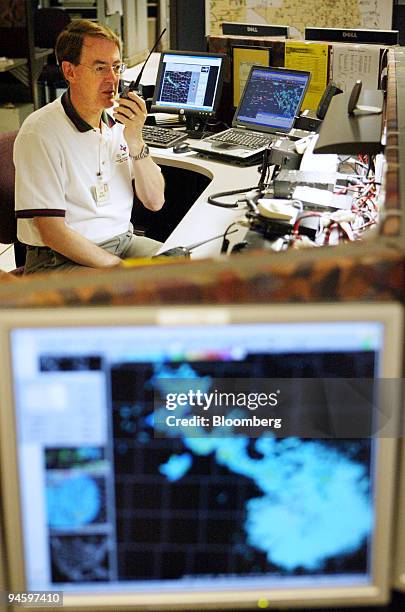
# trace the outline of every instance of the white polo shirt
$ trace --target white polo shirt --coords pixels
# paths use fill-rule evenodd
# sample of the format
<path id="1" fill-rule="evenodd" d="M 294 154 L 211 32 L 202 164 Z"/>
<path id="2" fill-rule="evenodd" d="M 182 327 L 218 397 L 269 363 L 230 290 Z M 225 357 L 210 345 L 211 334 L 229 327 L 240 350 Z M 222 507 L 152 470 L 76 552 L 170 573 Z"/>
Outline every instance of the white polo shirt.
<path id="1" fill-rule="evenodd" d="M 31 114 L 25 121 L 16 138 L 14 149 L 14 162 L 16 169 L 15 195 L 18 239 L 25 244 L 36 246 L 45 246 L 32 219 L 38 216 L 64 217 L 67 225 L 94 243 L 98 243 L 128 231 L 134 195 L 132 186 L 131 165 L 127 144 L 123 135 L 124 125 L 115 122 L 107 113 L 103 113 L 102 129 L 94 129 L 78 115 L 71 104 L 69 94 L 65 93 L 62 97 Z M 100 199 L 96 189 L 101 187 L 105 197 Z"/>

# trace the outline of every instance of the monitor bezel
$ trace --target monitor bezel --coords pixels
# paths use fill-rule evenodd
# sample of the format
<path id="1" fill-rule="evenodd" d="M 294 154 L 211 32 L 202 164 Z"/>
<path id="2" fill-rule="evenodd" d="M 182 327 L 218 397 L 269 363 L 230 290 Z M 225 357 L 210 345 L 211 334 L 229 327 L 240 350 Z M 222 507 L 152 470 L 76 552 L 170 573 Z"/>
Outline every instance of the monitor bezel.
<path id="1" fill-rule="evenodd" d="M 242 127 L 253 130 L 258 127 L 251 122 L 238 119 L 238 117 L 253 71 L 257 69 L 269 72 L 275 72 L 280 74 L 285 73 L 303 75 L 309 76 L 307 82 L 302 94 L 298 111 L 299 112 L 301 108 L 311 80 L 311 72 L 307 71 L 279 67 L 269 66 L 268 67 L 257 65 L 253 65 L 251 68 L 248 76 L 236 110 L 232 124 L 233 127 Z M 260 124 L 260 132 L 287 134 L 290 132 L 294 125 L 295 120 L 298 115 L 296 115 L 290 127 L 284 129 L 280 127 L 268 126 Z"/>
<path id="2" fill-rule="evenodd" d="M 321 27 L 311 26 L 306 26 L 304 33 L 304 41 L 312 41 L 337 42 L 347 44 L 370 44 L 384 46 L 395 46 L 399 44 L 399 30 L 394 29 L 368 28 Z M 387 38 L 390 39 L 395 38 L 397 42 L 387 42 Z M 386 40 L 384 42 L 384 36 Z"/>
<path id="3" fill-rule="evenodd" d="M 13 411 L 13 391 L 11 381 L 11 354 L 9 340 L 10 330 L 17 328 L 54 327 L 146 325 L 182 325 L 266 322 L 275 323 L 342 321 L 376 321 L 384 323 L 384 347 L 391 347 L 382 354 L 381 377 L 401 377 L 402 367 L 402 340 L 403 318 L 402 306 L 396 303 L 345 303 L 341 304 L 303 304 L 257 305 L 175 306 L 119 307 L 85 307 L 81 309 L 45 309 L 11 312 L 3 311 L 0 317 L 0 348 L 3 359 L 3 374 L 0 380 L 2 407 L 0 411 L 0 462 L 2 470 L 3 503 L 10 588 L 15 592 L 26 590 L 24 566 L 22 528 L 20 510 L 15 421 Z M 375 441 L 378 447 L 375 465 L 376 474 L 375 487 L 375 527 L 373 539 L 372 583 L 366 586 L 283 589 L 274 589 L 267 592 L 238 591 L 235 602 L 235 591 L 191 593 L 180 592 L 149 594 L 133 593 L 65 594 L 64 609 L 68 612 L 93 609 L 111 611 L 122 607 L 129 610 L 153 609 L 158 610 L 195 610 L 196 605 L 200 608 L 217 606 L 223 609 L 235 609 L 257 605 L 258 598 L 266 598 L 279 607 L 292 607 L 332 605 L 376 604 L 388 601 L 390 581 L 391 536 L 397 444 L 395 439 L 382 438 Z"/>
<path id="4" fill-rule="evenodd" d="M 212 53 L 192 51 L 174 51 L 168 50 L 161 53 L 159 62 L 155 88 L 151 106 L 151 112 L 156 112 L 185 115 L 195 115 L 214 116 L 219 106 L 222 93 L 222 88 L 224 76 L 226 55 L 222 53 Z M 218 80 L 212 110 L 191 109 L 186 107 L 172 107 L 159 104 L 157 98 L 159 94 L 159 85 L 162 79 L 164 71 L 164 57 L 168 55 L 195 57 L 209 57 L 221 59 L 220 69 L 218 75 Z"/>
<path id="5" fill-rule="evenodd" d="M 290 38 L 290 26 L 285 25 L 262 23 L 232 22 L 222 22 L 221 25 L 222 35 L 227 36 L 235 35 L 238 36 L 260 37 L 267 36 L 271 36 L 285 38 Z"/>
<path id="6" fill-rule="evenodd" d="M 393 576 L 393 586 L 400 591 L 405 592 L 405 438 L 403 436 L 400 448 L 400 461 L 398 485 L 399 497 L 397 507 L 395 535 L 394 539 L 395 543 L 395 556 Z M 405 436 L 405 432 L 402 433 Z"/>
<path id="7" fill-rule="evenodd" d="M 0 504 L 0 593 L 6 592 L 7 588 L 6 563 L 5 544 L 5 540 L 3 530 L 3 524 L 2 509 Z M 3 603 L 5 606 L 5 602 L 0 602 L 0 610 L 3 610 L 2 605 Z"/>

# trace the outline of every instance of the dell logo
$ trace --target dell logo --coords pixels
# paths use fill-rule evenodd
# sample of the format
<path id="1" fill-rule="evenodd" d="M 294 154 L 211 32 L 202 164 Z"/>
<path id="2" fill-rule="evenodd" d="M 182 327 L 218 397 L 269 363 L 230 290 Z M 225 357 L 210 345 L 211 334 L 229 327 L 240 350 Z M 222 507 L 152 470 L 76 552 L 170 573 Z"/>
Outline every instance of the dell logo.
<path id="1" fill-rule="evenodd" d="M 356 38 L 357 40 L 357 33 L 355 32 L 343 32 L 343 38 Z"/>
<path id="2" fill-rule="evenodd" d="M 249 32 L 253 32 L 258 33 L 258 29 L 255 27 L 251 26 L 247 26 L 247 31 Z"/>

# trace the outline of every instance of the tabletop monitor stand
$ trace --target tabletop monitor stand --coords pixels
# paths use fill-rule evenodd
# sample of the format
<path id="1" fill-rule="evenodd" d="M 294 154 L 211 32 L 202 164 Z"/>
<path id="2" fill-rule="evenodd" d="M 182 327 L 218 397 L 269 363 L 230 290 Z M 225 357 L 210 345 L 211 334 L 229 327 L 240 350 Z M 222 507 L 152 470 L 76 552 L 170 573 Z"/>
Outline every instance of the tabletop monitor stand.
<path id="1" fill-rule="evenodd" d="M 196 139 L 200 139 L 210 134 L 212 130 L 210 128 L 210 123 L 215 117 L 215 113 L 194 113 L 196 112 L 190 113 L 186 112 L 182 114 L 180 112 L 179 116 L 181 123 L 185 123 L 187 133 L 191 138 Z"/>

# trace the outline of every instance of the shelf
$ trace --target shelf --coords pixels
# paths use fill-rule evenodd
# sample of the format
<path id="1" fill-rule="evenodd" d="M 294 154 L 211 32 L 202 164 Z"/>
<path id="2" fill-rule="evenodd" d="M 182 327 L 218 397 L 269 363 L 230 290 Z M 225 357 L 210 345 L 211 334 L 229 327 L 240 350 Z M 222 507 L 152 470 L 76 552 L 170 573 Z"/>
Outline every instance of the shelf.
<path id="1" fill-rule="evenodd" d="M 89 11 L 89 10 L 93 11 L 97 11 L 97 7 L 93 6 L 85 6 L 87 7 L 79 6 L 63 6 L 64 10 L 69 11 L 67 12 L 76 11 Z"/>

